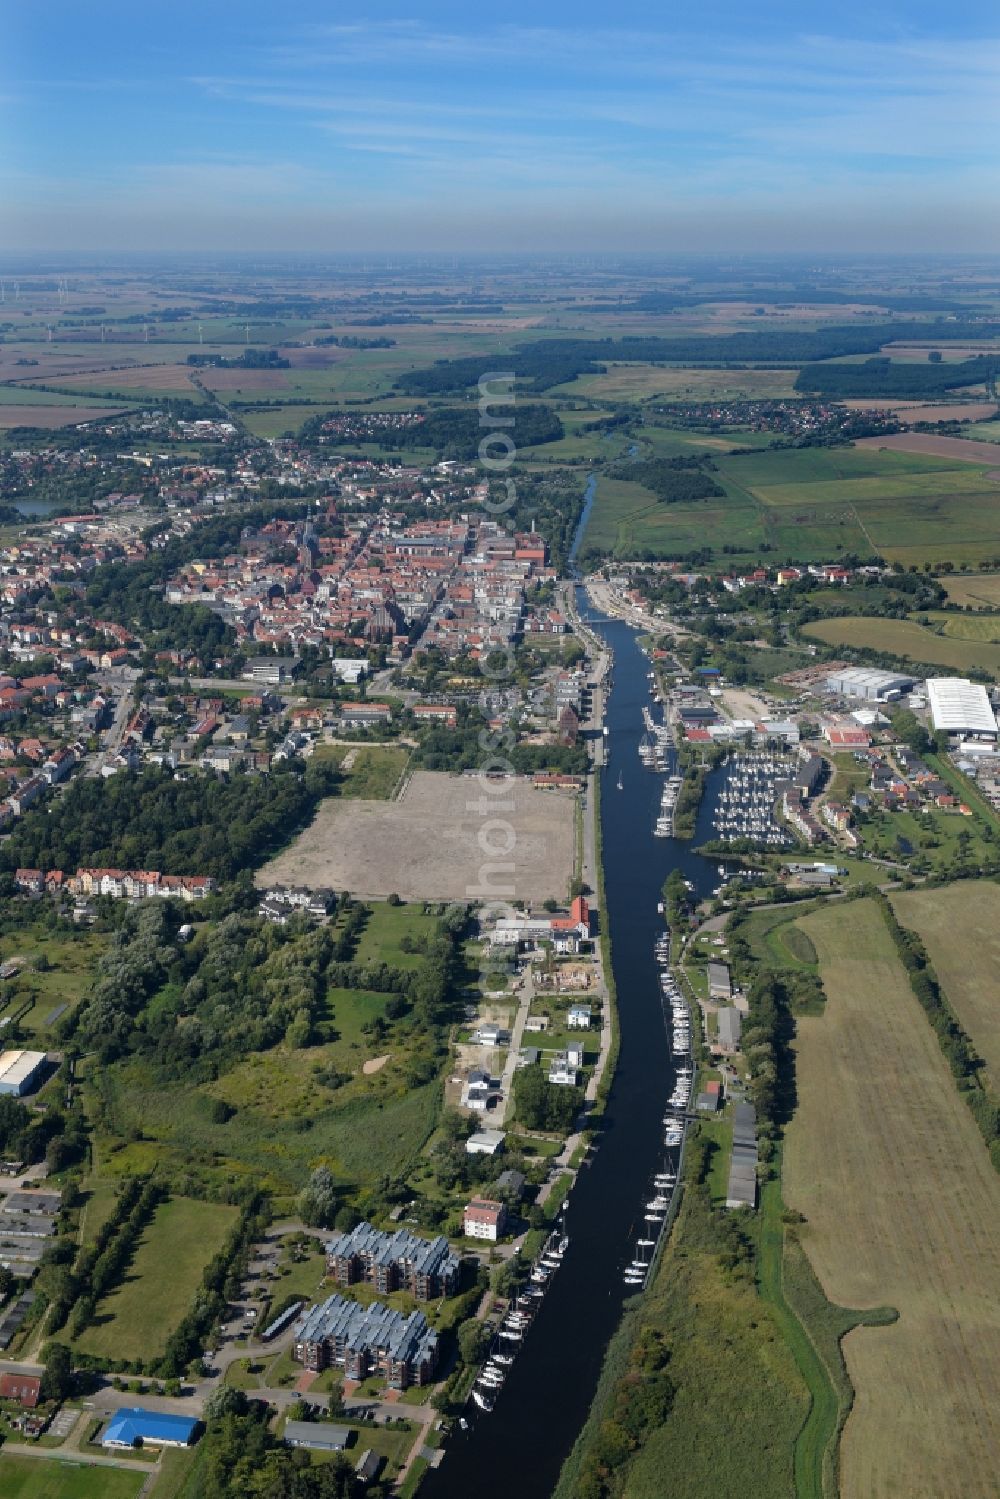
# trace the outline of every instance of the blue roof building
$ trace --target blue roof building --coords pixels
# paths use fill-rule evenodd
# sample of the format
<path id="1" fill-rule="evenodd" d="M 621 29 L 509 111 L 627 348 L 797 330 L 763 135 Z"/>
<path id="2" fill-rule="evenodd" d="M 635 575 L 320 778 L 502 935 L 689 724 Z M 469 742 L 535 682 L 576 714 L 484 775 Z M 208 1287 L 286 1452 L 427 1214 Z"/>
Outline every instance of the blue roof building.
<path id="1" fill-rule="evenodd" d="M 136 1407 L 132 1408 L 120 1408 L 108 1424 L 102 1439 L 102 1445 L 106 1447 L 133 1447 L 138 1439 L 143 1445 L 160 1446 L 185 1446 L 190 1445 L 197 1422 L 194 1418 L 151 1411 Z"/>

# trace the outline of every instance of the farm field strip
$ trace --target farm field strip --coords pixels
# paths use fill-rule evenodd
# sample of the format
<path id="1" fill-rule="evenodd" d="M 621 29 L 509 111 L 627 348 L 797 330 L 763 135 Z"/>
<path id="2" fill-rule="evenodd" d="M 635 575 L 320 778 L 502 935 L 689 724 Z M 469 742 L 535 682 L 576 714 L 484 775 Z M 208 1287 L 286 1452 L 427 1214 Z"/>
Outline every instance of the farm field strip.
<path id="1" fill-rule="evenodd" d="M 989 487 L 971 468 L 937 473 L 843 479 L 826 482 L 788 484 L 752 487 L 751 492 L 765 504 L 778 507 L 800 505 L 804 507 L 829 504 L 871 504 L 876 502 L 988 491 Z M 999 485 L 995 499 L 1000 497 Z"/>
<path id="2" fill-rule="evenodd" d="M 988 573 L 984 574 L 954 574 L 940 579 L 950 601 L 962 606 L 969 605 L 975 608 L 992 609 L 1000 609 L 1000 573 Z"/>
<path id="3" fill-rule="evenodd" d="M 863 616 L 836 616 L 829 619 L 813 622 L 803 627 L 803 633 L 836 647 L 847 646 L 871 648 L 918 662 L 926 662 L 961 671 L 977 668 L 1000 673 L 1000 645 L 941 636 L 911 620 L 900 620 Z"/>
<path id="4" fill-rule="evenodd" d="M 876 904 L 863 901 L 826 906 L 801 923 L 817 949 L 827 999 L 824 1015 L 799 1019 L 795 1044 L 798 1105 L 786 1135 L 783 1184 L 788 1206 L 805 1214 L 801 1240 L 829 1300 L 853 1307 L 896 1306 L 900 1319 L 892 1326 L 852 1330 L 842 1345 L 857 1398 L 844 1432 L 840 1462 L 844 1499 L 963 1493 L 971 1499 L 993 1499 L 1000 1416 L 994 1396 L 1000 1380 L 1000 1180 L 940 1051 L 935 1034 L 920 1009 Z"/>
<path id="5" fill-rule="evenodd" d="M 54 429 L 115 416 L 123 410 L 122 406 L 104 406 L 67 404 L 63 405 L 31 405 L 0 404 L 0 428 L 32 427 L 42 429 Z"/>
<path id="6" fill-rule="evenodd" d="M 956 459 L 981 464 L 988 460 L 977 443 L 968 439 L 925 433 L 903 433 L 860 439 L 857 444 L 860 449 L 924 455 Z"/>
<path id="7" fill-rule="evenodd" d="M 1000 642 L 1000 614 L 967 615 L 942 612 L 928 613 L 927 617 L 951 639 L 996 643 Z"/>
<path id="8" fill-rule="evenodd" d="M 934 890 L 901 892 L 891 898 L 900 924 L 916 932 L 925 945 L 928 955 L 953 1010 L 986 1064 L 992 1088 L 1000 1088 L 1000 995 L 995 977 L 1000 969 L 1000 886 L 988 880 L 962 881 Z"/>

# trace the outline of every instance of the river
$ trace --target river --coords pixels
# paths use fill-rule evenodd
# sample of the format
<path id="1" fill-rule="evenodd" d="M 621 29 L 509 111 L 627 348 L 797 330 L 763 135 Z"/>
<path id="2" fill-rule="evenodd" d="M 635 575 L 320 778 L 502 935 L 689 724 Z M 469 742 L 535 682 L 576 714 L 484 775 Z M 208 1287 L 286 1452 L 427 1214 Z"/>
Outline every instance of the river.
<path id="1" fill-rule="evenodd" d="M 667 873 L 678 866 L 702 896 L 719 884 L 715 864 L 693 853 L 691 844 L 651 836 L 664 777 L 643 769 L 637 751 L 643 733 L 642 706 L 649 703 L 648 662 L 630 625 L 589 615 L 582 589 L 578 589 L 579 610 L 613 651 L 612 680 L 605 707 L 609 756 L 602 774 L 601 812 L 606 906 L 598 918 L 609 925 L 620 1028 L 619 1059 L 591 1163 L 582 1169 L 568 1203 L 567 1227 L 572 1242 L 491 1414 L 470 1412 L 471 1431 L 452 1435 L 441 1467 L 427 1476 L 424 1490 L 433 1499 L 550 1499 L 563 1463 L 586 1418 L 595 1391 L 607 1343 L 619 1323 L 625 1290 L 621 1275 L 645 1226 L 642 1216 L 652 1174 L 662 1163 L 662 1119 L 673 1078 L 653 948 L 664 926 L 656 908 Z M 711 794 L 700 809 L 694 844 L 711 836 Z"/>

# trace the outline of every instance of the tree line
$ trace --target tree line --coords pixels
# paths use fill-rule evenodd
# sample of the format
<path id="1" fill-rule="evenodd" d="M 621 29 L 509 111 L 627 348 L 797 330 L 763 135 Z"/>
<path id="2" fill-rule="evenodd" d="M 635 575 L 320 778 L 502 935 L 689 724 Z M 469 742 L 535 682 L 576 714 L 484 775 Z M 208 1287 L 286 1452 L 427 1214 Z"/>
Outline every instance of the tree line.
<path id="1" fill-rule="evenodd" d="M 513 353 L 502 356 L 472 356 L 438 361 L 430 368 L 402 373 L 395 387 L 410 394 L 432 395 L 466 388 L 499 367 L 512 372 L 522 387 L 537 393 L 587 374 L 602 373 L 609 362 L 670 363 L 698 365 L 760 363 L 799 365 L 879 351 L 887 342 L 926 337 L 930 331 L 937 341 L 978 341 L 1000 335 L 1000 324 L 970 323 L 890 322 L 864 326 L 840 325 L 811 331 L 765 330 L 716 336 L 694 335 L 677 337 L 639 336 L 611 339 L 543 339 L 520 345 Z"/>

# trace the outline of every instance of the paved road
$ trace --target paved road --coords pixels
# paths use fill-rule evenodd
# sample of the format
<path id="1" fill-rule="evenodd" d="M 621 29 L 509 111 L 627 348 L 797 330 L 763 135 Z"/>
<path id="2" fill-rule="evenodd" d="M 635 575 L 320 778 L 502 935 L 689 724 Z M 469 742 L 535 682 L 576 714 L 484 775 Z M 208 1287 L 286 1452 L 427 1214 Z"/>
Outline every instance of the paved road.
<path id="1" fill-rule="evenodd" d="M 488 1120 L 489 1128 L 502 1128 L 512 1101 L 513 1083 L 524 1032 L 525 1023 L 529 1013 L 535 992 L 530 966 L 527 966 L 523 974 L 517 1011 L 511 1033 L 511 1041 L 501 1079 L 501 1099 Z"/>
<path id="2" fill-rule="evenodd" d="M 133 710 L 132 685 L 129 681 L 116 685 L 115 690 L 119 693 L 111 727 L 102 734 L 100 751 L 88 757 L 84 772 L 85 776 L 92 778 L 100 774 L 101 766 L 112 761 L 120 749 L 127 722 Z"/>
<path id="3" fill-rule="evenodd" d="M 43 1448 L 30 1444 L 8 1442 L 3 1444 L 3 1453 L 11 1455 L 99 1467 L 119 1468 L 149 1476 L 154 1475 L 159 1471 L 157 1465 L 132 1458 L 117 1458 L 75 1449 Z"/>

